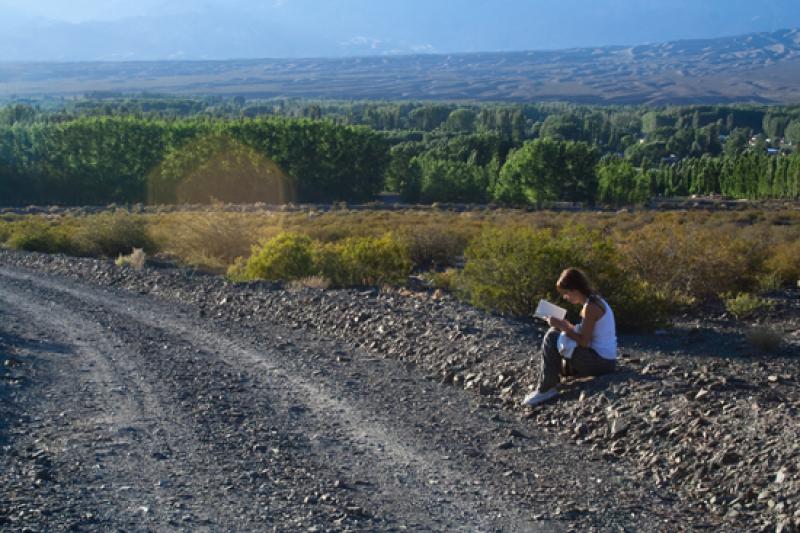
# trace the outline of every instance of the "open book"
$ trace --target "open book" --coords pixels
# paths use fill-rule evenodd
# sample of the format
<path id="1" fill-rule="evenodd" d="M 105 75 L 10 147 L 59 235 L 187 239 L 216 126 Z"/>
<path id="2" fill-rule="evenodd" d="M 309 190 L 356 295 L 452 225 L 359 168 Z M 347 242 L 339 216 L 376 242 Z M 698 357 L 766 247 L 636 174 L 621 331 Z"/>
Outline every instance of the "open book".
<path id="1" fill-rule="evenodd" d="M 534 313 L 534 317 L 547 321 L 551 317 L 559 319 L 564 319 L 566 315 L 567 310 L 543 299 L 540 300 Z"/>

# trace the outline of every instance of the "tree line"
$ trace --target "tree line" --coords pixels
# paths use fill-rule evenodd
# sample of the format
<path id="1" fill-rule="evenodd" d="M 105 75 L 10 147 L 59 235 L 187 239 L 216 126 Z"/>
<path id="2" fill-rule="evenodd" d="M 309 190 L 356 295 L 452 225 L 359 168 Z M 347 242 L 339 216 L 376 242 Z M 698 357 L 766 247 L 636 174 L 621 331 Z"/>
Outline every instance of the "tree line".
<path id="1" fill-rule="evenodd" d="M 413 102 L 333 102 L 286 99 L 259 101 L 213 97 L 193 99 L 149 95 L 137 98 L 98 94 L 82 100 L 11 104 L 0 109 L 0 204 L 101 204 L 105 203 L 243 201 L 295 202 L 370 201 L 383 189 L 399 192 L 403 201 L 526 204 L 562 201 L 624 205 L 646 201 L 649 197 L 715 193 L 740 198 L 798 198 L 798 154 L 800 142 L 800 107 L 727 106 L 603 107 L 553 103 L 522 105 L 478 105 Z"/>
<path id="2" fill-rule="evenodd" d="M 394 145 L 386 182 L 401 193 L 403 201 L 429 203 L 434 201 L 473 203 L 497 202 L 502 204 L 539 206 L 556 201 L 579 202 L 585 205 L 627 205 L 642 204 L 655 197 L 719 194 L 736 198 L 761 199 L 800 199 L 800 152 L 777 157 L 753 150 L 715 156 L 708 155 L 638 165 L 624 155 L 612 153 L 602 154 L 597 147 L 583 141 L 566 141 L 544 138 L 528 141 L 503 153 L 509 146 L 496 136 L 458 137 L 431 150 L 420 150 L 406 144 Z"/>
<path id="3" fill-rule="evenodd" d="M 81 117 L 62 122 L 52 121 L 0 126 L 0 196 L 3 205 L 48 204 L 67 205 L 152 202 L 156 203 L 225 201 L 232 202 L 276 201 L 317 202 L 344 200 L 349 201 L 368 201 L 381 191 L 389 153 L 386 139 L 368 128 L 336 125 L 325 121 L 294 120 L 276 117 L 249 120 L 159 119 L 124 117 Z"/>

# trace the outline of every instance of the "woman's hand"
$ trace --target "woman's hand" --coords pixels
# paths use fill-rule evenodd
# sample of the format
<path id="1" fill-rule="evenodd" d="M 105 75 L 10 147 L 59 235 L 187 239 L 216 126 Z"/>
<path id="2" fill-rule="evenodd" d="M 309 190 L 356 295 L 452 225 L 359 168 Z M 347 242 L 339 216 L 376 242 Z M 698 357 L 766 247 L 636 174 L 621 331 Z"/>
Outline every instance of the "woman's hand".
<path id="1" fill-rule="evenodd" d="M 570 324 L 565 320 L 552 317 L 551 316 L 548 320 L 549 327 L 553 327 L 562 331 L 566 331 L 570 328 Z"/>

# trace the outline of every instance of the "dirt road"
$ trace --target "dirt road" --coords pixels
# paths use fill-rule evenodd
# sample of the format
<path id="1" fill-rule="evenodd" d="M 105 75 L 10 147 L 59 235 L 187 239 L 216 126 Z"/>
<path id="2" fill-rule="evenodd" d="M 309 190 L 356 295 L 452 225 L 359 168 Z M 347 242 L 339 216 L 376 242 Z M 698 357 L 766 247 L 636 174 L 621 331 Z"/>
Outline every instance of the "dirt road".
<path id="1" fill-rule="evenodd" d="M 674 530 L 678 520 L 668 496 L 633 480 L 609 464 L 589 457 L 580 449 L 467 391 L 445 386 L 411 366 L 299 328 L 232 318 L 210 318 L 195 304 L 78 282 L 4 265 L 0 269 L 0 362 L 6 362 L 0 381 L 0 445 L 3 449 L 0 476 L 0 529 L 20 531 L 174 531 L 560 531 L 564 530 L 645 531 Z"/>

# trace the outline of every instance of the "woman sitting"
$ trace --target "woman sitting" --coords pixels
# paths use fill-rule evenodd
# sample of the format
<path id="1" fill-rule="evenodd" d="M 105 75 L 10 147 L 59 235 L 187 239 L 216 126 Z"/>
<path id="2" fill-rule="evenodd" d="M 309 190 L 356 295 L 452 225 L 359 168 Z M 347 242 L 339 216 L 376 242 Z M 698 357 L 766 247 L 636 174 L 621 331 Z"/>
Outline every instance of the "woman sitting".
<path id="1" fill-rule="evenodd" d="M 541 353 L 542 361 L 542 374 L 537 390 L 527 396 L 522 405 L 533 406 L 554 398 L 558 395 L 557 387 L 562 371 L 562 362 L 566 359 L 570 371 L 564 375 L 587 376 L 596 376 L 613 372 L 616 366 L 617 344 L 614 315 L 609 305 L 591 286 L 585 274 L 578 269 L 569 268 L 563 271 L 556 284 L 557 289 L 564 299 L 573 304 L 582 306 L 580 324 L 574 325 L 567 321 L 550 317 L 548 323 L 551 327 L 544 337 Z"/>

